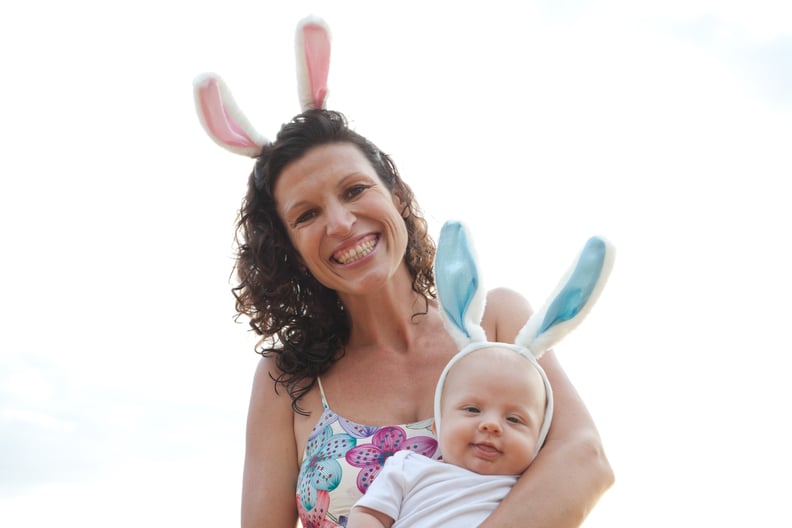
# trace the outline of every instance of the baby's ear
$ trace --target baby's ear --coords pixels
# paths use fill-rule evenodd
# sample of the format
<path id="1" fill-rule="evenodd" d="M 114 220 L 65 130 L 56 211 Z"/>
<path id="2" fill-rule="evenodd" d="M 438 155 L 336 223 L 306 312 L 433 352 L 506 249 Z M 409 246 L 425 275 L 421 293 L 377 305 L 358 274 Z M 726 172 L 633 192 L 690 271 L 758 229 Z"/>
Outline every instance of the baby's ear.
<path id="1" fill-rule="evenodd" d="M 587 242 L 580 254 L 542 308 L 532 316 L 517 336 L 515 343 L 530 349 L 535 356 L 539 357 L 581 323 L 596 302 L 611 272 L 614 258 L 614 247 L 603 237 L 592 237 Z"/>
<path id="2" fill-rule="evenodd" d="M 480 324 L 483 315 L 486 295 L 478 269 L 475 250 L 465 226 L 460 221 L 448 221 L 443 225 L 438 242 L 435 263 L 435 279 L 442 312 L 446 326 L 460 348 L 471 342 L 486 342 L 486 335 Z"/>

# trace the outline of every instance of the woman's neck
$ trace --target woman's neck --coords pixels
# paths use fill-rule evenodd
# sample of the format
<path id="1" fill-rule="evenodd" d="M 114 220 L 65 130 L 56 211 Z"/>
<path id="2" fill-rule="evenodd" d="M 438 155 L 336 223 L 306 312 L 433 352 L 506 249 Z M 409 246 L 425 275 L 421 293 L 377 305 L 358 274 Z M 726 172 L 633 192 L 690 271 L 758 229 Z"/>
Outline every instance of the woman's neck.
<path id="1" fill-rule="evenodd" d="M 370 294 L 354 296 L 340 296 L 350 320 L 350 338 L 347 346 L 354 347 L 383 346 L 407 350 L 410 343 L 420 331 L 421 322 L 426 316 L 429 304 L 425 298 L 412 289 L 412 279 L 405 267 L 402 273 L 390 280 L 388 284 L 379 290 Z"/>

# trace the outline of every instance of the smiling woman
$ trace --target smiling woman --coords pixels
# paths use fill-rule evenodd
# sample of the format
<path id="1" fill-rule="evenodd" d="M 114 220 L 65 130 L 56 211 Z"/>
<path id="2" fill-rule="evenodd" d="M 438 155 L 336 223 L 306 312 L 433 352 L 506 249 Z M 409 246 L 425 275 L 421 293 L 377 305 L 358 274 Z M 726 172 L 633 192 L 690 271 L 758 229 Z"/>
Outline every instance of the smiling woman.
<path id="1" fill-rule="evenodd" d="M 435 295 L 433 269 L 434 246 L 424 218 L 409 186 L 403 181 L 390 157 L 350 127 L 341 113 L 325 109 L 326 64 L 329 60 L 329 33 L 321 21 L 311 18 L 298 23 L 298 64 L 304 65 L 298 81 L 304 111 L 283 126 L 272 144 L 256 134 L 235 105 L 223 83 L 212 76 L 197 78 L 195 94 L 202 125 L 212 139 L 232 152 L 250 155 L 259 148 L 240 212 L 237 233 L 237 310 L 260 337 L 258 348 L 263 356 L 254 380 L 248 415 L 242 514 L 244 526 L 292 527 L 299 516 L 304 525 L 345 526 L 351 506 L 376 478 L 385 459 L 402 450 L 413 450 L 430 457 L 440 456 L 431 429 L 435 381 L 456 350 L 452 338 L 445 329 Z M 538 526 L 553 527 L 579 523 L 611 483 L 612 476 L 592 420 L 551 352 L 541 359 L 558 395 L 554 426 L 537 461 L 487 522 L 528 518 Z M 532 311 L 527 302 L 513 291 L 501 290 L 489 295 L 481 331 L 494 338 L 512 340 Z M 529 503 L 520 499 L 538 488 L 553 490 L 551 500 Z M 568 465 L 574 459 L 577 475 L 573 486 L 559 477 L 559 468 Z"/>
<path id="2" fill-rule="evenodd" d="M 297 512 L 305 525 L 318 521 L 344 527 L 351 505 L 376 478 L 386 458 L 403 449 L 435 458 L 440 454 L 431 430 L 434 383 L 456 349 L 445 328 L 435 296 L 432 270 L 434 247 L 415 199 L 386 154 L 349 128 L 338 112 L 316 109 L 304 112 L 283 127 L 272 145 L 264 146 L 251 175 L 239 219 L 237 308 L 261 337 L 260 350 L 264 356 L 255 379 L 250 403 L 243 495 L 243 523 L 247 526 L 290 526 Z M 544 526 L 561 526 L 584 515 L 610 483 L 610 473 L 593 424 L 551 353 L 542 359 L 562 405 L 555 411 L 555 426 L 537 460 L 538 469 L 526 472 L 512 494 L 526 492 L 533 486 L 559 486 L 554 501 L 530 504 L 531 516 Z M 514 293 L 505 290 L 489 295 L 482 330 L 494 338 L 512 339 L 531 311 L 526 302 Z M 578 479 L 574 488 L 557 480 L 556 464 L 567 464 L 575 456 Z M 514 500 L 494 513 L 511 517 L 523 502 Z"/>

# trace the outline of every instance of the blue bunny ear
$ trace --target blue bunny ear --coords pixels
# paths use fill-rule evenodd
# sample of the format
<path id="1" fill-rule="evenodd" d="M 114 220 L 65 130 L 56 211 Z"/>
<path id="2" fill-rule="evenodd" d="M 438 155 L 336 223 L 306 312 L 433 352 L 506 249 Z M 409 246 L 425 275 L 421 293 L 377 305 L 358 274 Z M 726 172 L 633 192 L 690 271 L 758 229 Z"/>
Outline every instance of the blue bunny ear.
<path id="1" fill-rule="evenodd" d="M 447 327 L 452 336 L 460 347 L 472 341 L 486 341 L 486 335 L 480 324 L 484 312 L 485 292 L 479 275 L 475 250 L 466 228 L 460 221 L 448 221 L 443 225 L 438 242 L 435 261 L 435 277 L 438 295 Z"/>
<path id="2" fill-rule="evenodd" d="M 608 241 L 601 237 L 592 237 L 588 241 L 576 261 L 553 292 L 545 306 L 532 316 L 517 336 L 515 343 L 529 349 L 538 357 L 581 323 L 597 300 L 609 276 L 613 264 L 614 248 Z"/>

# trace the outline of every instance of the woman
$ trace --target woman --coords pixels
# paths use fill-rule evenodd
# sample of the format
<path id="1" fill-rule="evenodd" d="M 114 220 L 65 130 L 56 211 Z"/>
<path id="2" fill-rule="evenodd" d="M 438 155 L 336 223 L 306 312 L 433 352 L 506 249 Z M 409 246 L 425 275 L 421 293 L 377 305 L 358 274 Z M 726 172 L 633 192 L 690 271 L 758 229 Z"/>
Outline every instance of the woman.
<path id="1" fill-rule="evenodd" d="M 398 449 L 411 449 L 436 458 L 439 454 L 430 432 L 435 381 L 457 348 L 443 325 L 434 294 L 432 268 L 434 248 L 419 207 L 388 156 L 348 127 L 344 116 L 336 112 L 310 109 L 283 126 L 275 142 L 264 147 L 252 172 L 238 222 L 237 309 L 261 337 L 262 358 L 254 378 L 248 417 L 241 520 L 244 527 L 294 527 L 299 515 L 304 526 L 343 526 L 349 509 L 375 475 L 384 459 Z M 540 360 L 555 390 L 556 410 L 544 449 L 501 505 L 482 526 L 577 527 L 614 479 L 591 417 L 551 351 Z M 511 342 L 532 312 L 528 302 L 513 291 L 500 289 L 489 292 L 482 324 L 489 340 Z"/>

